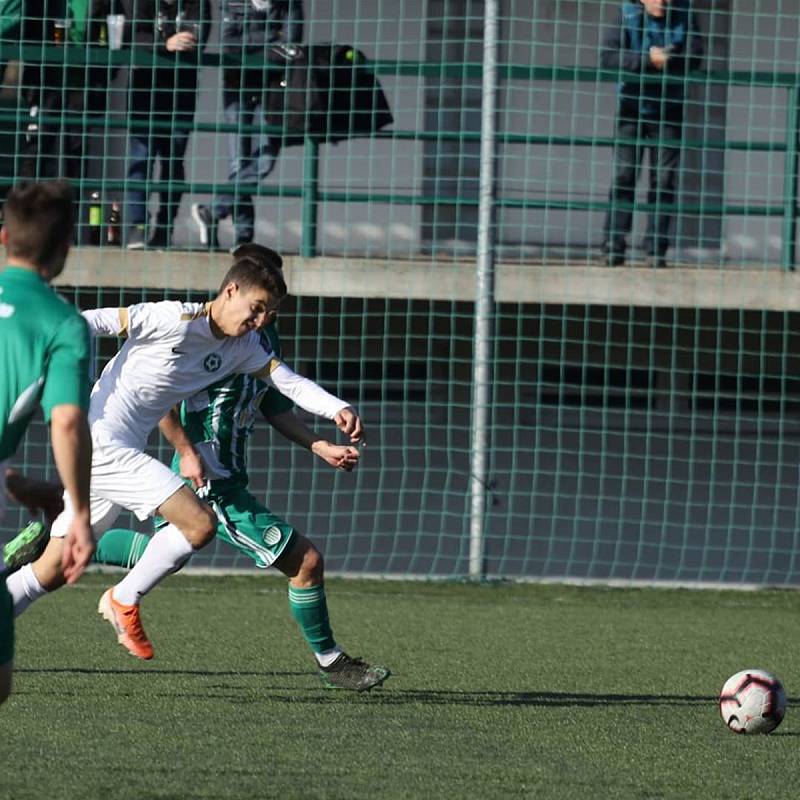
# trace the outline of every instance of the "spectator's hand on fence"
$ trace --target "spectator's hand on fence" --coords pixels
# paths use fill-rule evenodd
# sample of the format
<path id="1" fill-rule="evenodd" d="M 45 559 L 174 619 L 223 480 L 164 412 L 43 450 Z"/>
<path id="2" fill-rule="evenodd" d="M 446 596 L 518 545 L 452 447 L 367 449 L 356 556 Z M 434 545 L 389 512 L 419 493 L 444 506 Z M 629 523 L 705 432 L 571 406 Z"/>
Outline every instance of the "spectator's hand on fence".
<path id="1" fill-rule="evenodd" d="M 649 50 L 649 56 L 651 64 L 657 69 L 660 70 L 664 69 L 669 59 L 669 53 L 665 48 L 653 46 Z"/>
<path id="2" fill-rule="evenodd" d="M 187 31 L 183 31 L 175 34 L 166 40 L 165 45 L 167 50 L 171 52 L 182 52 L 194 50 L 197 45 L 197 39 L 193 33 Z"/>

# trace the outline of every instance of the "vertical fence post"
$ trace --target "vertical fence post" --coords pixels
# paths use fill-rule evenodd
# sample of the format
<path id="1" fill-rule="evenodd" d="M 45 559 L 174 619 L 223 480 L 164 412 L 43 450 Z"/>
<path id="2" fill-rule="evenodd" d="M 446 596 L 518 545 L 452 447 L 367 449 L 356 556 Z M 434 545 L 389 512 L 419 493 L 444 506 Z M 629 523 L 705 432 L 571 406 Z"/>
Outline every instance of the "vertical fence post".
<path id="1" fill-rule="evenodd" d="M 317 256 L 318 195 L 319 191 L 318 175 L 319 163 L 319 143 L 307 135 L 304 146 L 304 162 L 302 192 L 302 225 L 301 256 L 311 258 Z"/>
<path id="2" fill-rule="evenodd" d="M 786 129 L 786 153 L 784 167 L 784 209 L 782 231 L 782 253 L 781 262 L 784 270 L 794 270 L 797 227 L 798 182 L 798 135 L 800 128 L 800 85 L 796 84 L 788 88 L 788 95 Z"/>
<path id="3" fill-rule="evenodd" d="M 492 366 L 495 301 L 495 279 L 494 272 L 495 250 L 495 186 L 498 30 L 499 0 L 485 0 L 481 122 L 481 140 L 476 273 L 476 294 L 474 328 L 474 359 L 471 438 L 470 527 L 469 576 L 474 580 L 485 576 L 485 551 L 484 532 L 487 495 L 489 484 L 489 439 L 488 430 L 493 370 Z"/>

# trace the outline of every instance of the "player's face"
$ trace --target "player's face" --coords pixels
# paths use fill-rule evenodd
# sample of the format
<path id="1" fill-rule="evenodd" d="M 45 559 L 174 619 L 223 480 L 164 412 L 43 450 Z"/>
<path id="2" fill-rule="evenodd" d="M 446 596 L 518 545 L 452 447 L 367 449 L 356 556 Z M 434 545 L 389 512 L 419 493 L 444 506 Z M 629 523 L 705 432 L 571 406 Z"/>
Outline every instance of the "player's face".
<path id="1" fill-rule="evenodd" d="M 238 337 L 263 328 L 273 316 L 278 304 L 265 289 L 256 287 L 245 289 L 237 286 L 230 291 L 224 320 L 220 326 L 226 335 Z"/>

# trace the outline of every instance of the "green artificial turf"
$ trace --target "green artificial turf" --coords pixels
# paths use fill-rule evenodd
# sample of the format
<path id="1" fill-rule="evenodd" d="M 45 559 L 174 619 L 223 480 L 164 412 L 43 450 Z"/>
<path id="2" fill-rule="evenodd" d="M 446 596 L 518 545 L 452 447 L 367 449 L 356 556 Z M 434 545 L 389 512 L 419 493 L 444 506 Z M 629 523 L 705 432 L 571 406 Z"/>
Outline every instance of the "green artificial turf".
<path id="1" fill-rule="evenodd" d="M 436 584 L 331 580 L 326 587 L 336 639 L 352 654 L 387 664 L 395 673 L 383 688 L 363 696 L 321 688 L 310 656 L 288 612 L 284 581 L 278 578 L 173 576 L 144 601 L 143 622 L 156 647 L 156 659 L 142 664 L 125 654 L 94 609 L 109 576 L 89 575 L 76 586 L 37 603 L 18 620 L 15 693 L 0 711 L 3 732 L 0 797 L 21 798 L 349 798 L 797 798 L 800 782 L 798 695 L 800 691 L 800 594 L 786 591 L 734 592 L 581 588 L 557 586 Z M 764 737 L 735 736 L 723 726 L 715 699 L 726 677 L 749 666 L 770 669 L 783 679 L 789 699 L 787 718 L 774 734 Z"/>

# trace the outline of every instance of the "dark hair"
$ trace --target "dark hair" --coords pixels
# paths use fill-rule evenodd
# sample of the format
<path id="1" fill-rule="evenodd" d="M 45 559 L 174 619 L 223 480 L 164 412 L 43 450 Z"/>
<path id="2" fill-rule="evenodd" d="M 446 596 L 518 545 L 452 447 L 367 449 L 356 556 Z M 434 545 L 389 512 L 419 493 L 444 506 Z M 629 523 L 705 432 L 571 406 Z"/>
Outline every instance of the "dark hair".
<path id="1" fill-rule="evenodd" d="M 254 242 L 246 242 L 236 246 L 232 252 L 235 261 L 245 258 L 250 258 L 260 263 L 271 264 L 278 269 L 282 270 L 283 264 L 283 260 L 279 253 L 272 249 Z"/>
<path id="2" fill-rule="evenodd" d="M 8 255 L 30 262 L 39 267 L 48 267 L 59 262 L 64 257 L 64 248 L 72 242 L 73 236 L 74 214 L 73 193 L 69 183 L 63 180 L 21 183 L 10 189 L 3 206 L 3 223 L 8 235 Z"/>
<path id="3" fill-rule="evenodd" d="M 273 264 L 266 261 L 262 261 L 250 256 L 244 256 L 236 260 L 225 275 L 220 286 L 220 294 L 231 281 L 241 288 L 246 289 L 257 287 L 266 290 L 274 300 L 281 300 L 287 294 L 287 288 L 280 269 Z"/>

